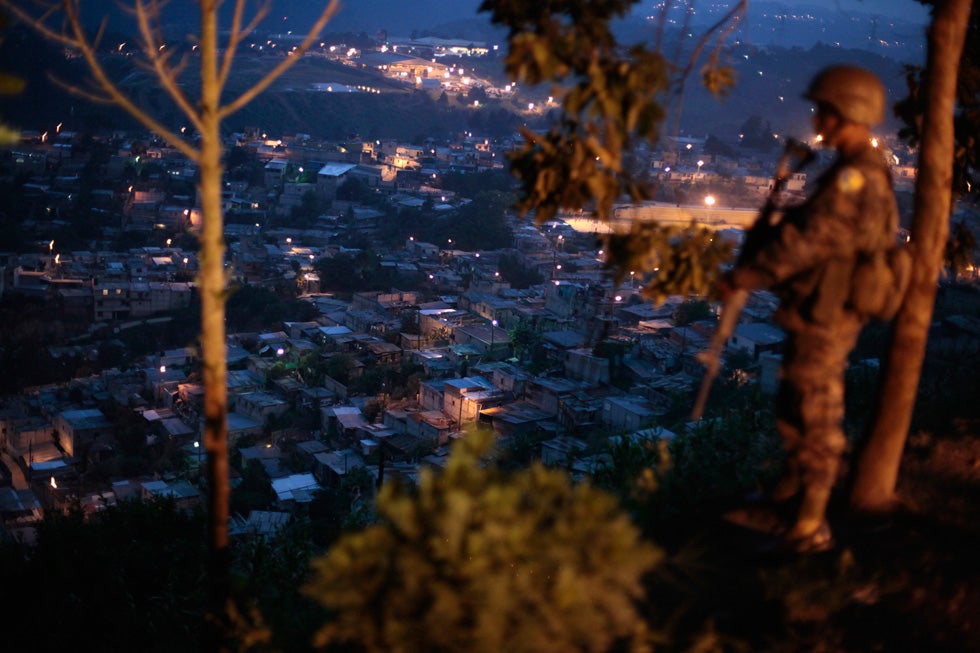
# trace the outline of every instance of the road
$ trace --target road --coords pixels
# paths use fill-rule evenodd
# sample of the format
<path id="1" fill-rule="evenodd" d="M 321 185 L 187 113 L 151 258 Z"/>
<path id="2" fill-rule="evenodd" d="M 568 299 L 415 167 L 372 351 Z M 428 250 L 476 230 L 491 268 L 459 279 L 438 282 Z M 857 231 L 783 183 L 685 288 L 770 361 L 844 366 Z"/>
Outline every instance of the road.
<path id="1" fill-rule="evenodd" d="M 25 476 L 20 467 L 9 453 L 3 450 L 0 454 L 0 458 L 5 466 L 9 469 L 12 476 L 12 487 L 17 490 L 28 489 L 29 485 Z"/>

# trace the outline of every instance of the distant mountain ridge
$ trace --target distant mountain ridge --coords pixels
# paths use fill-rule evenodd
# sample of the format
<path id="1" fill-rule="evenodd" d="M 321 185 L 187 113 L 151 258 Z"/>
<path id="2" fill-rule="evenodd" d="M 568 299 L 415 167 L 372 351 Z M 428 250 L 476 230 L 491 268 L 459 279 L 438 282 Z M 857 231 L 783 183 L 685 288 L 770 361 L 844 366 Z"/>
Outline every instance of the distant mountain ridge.
<path id="1" fill-rule="evenodd" d="M 429 30 L 443 23 L 484 16 L 481 20 L 489 26 L 488 15 L 476 13 L 481 0 L 344 0 L 338 13 L 326 28 L 327 32 L 365 32 L 372 34 L 383 29 L 393 34 L 406 34 L 416 30 Z M 261 28 L 268 32 L 305 31 L 327 4 L 327 0 L 272 0 L 271 9 Z M 124 34 L 133 32 L 133 22 L 120 8 L 116 0 L 86 0 L 82 5 L 82 16 L 87 24 L 94 27 L 103 20 L 107 20 L 110 31 Z M 196 2 L 185 0 L 175 0 L 166 6 L 163 13 L 167 31 L 185 31 L 198 25 L 199 8 Z M 228 0 L 220 8 L 223 26 L 230 24 L 234 1 Z M 261 4 L 252 0 L 247 6 L 253 11 Z"/>
<path id="2" fill-rule="evenodd" d="M 911 11 L 897 3 L 885 3 L 881 0 L 863 0 L 857 3 L 794 3 L 776 0 L 761 0 L 749 3 L 746 16 L 732 36 L 758 46 L 809 47 L 820 41 L 844 47 L 874 50 L 903 61 L 920 62 L 924 57 L 924 23 L 910 19 Z M 391 36 L 410 36 L 415 33 L 474 39 L 501 35 L 501 28 L 491 25 L 489 14 L 477 12 L 482 0 L 344 0 L 339 12 L 327 26 L 325 32 L 363 32 L 372 37 L 382 31 Z M 260 27 L 263 32 L 304 34 L 328 0 L 272 0 L 269 14 Z M 86 0 L 82 5 L 83 18 L 93 27 L 106 18 L 110 32 L 123 35 L 133 33 L 133 23 L 114 0 Z M 197 32 L 199 6 L 190 0 L 172 0 L 164 9 L 165 28 L 172 39 Z M 647 16 L 658 15 L 651 2 L 638 2 L 629 17 L 619 22 L 617 29 L 627 43 L 653 40 L 655 32 Z M 693 16 L 692 29 L 697 33 L 720 18 L 724 6 L 706 5 Z M 228 0 L 221 5 L 222 25 L 229 25 L 234 1 Z M 261 4 L 256 0 L 249 0 L 248 5 L 252 11 Z"/>
<path id="3" fill-rule="evenodd" d="M 729 39 L 731 46 L 726 52 L 739 80 L 727 99 L 712 98 L 695 80 L 687 86 L 680 129 L 722 136 L 736 134 L 747 117 L 758 114 L 770 121 L 775 131 L 801 136 L 809 127 L 809 105 L 799 98 L 810 77 L 823 66 L 845 60 L 866 65 L 881 75 L 889 89 L 891 102 L 905 95 L 903 64 L 916 62 L 916 50 L 925 40 L 914 35 L 915 26 L 899 22 L 870 24 L 868 14 L 843 13 L 829 5 L 808 25 L 767 23 L 763 18 L 771 5 L 781 11 L 782 3 L 751 3 L 755 10 Z M 1 109 L 5 120 L 28 130 L 65 120 L 79 126 L 82 115 L 95 119 L 95 123 L 128 124 L 110 107 L 93 107 L 83 100 L 68 96 L 46 78 L 49 69 L 62 79 L 81 80 L 86 76 L 77 60 L 67 60 L 54 47 L 21 30 L 11 29 L 0 47 L 0 68 L 28 79 L 28 87 L 21 96 L 5 98 Z M 420 135 L 430 127 L 431 107 L 422 102 L 408 104 L 399 121 L 383 121 L 389 96 L 343 101 L 324 97 L 308 98 L 300 94 L 283 95 L 280 88 L 271 90 L 229 121 L 229 130 L 260 123 L 270 130 L 297 131 L 327 135 L 344 134 L 383 135 L 397 123 L 399 134 L 415 135 L 410 124 L 417 122 Z M 392 36 L 409 36 L 409 24 L 423 25 L 439 17 L 446 32 L 424 27 L 420 32 L 462 36 L 466 29 L 482 24 L 491 29 L 487 14 L 476 14 L 480 0 L 421 0 L 409 3 L 392 0 L 347 0 L 348 5 L 327 31 L 362 31 L 373 37 L 378 30 L 385 30 Z M 272 33 L 307 24 L 321 4 L 288 0 L 275 0 L 265 28 Z M 176 19 L 167 28 L 189 34 L 197 30 L 196 3 L 189 0 L 173 0 L 164 10 Z M 619 26 L 624 44 L 651 39 L 651 24 L 636 16 Z M 97 22 L 105 8 L 112 27 L 122 16 L 114 0 L 86 0 L 82 9 Z M 376 80 L 354 79 L 349 82 L 338 78 L 338 73 L 324 71 L 324 81 L 374 85 Z M 169 111 L 145 82 L 141 91 L 153 107 Z M 907 46 L 899 47 L 888 40 L 901 35 L 908 29 Z M 112 62 L 120 76 L 127 76 L 129 62 Z M 362 76 L 367 74 L 349 66 L 345 72 Z M 391 13 L 379 11 L 378 7 L 391 7 Z M 799 34 L 809 28 L 806 42 Z M 885 42 L 870 41 L 871 34 Z M 307 84 L 297 79 L 298 89 Z M 413 120 L 411 111 L 421 111 Z M 233 1 L 226 0 L 225 11 Z"/>

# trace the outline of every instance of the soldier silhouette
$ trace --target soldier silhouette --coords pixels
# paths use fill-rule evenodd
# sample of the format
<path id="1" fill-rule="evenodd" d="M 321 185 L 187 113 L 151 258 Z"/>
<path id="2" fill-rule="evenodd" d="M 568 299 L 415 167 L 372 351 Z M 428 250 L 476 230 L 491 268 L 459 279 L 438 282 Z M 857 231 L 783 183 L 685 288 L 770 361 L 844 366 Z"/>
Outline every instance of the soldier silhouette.
<path id="1" fill-rule="evenodd" d="M 898 225 L 898 213 L 888 166 L 872 143 L 871 128 L 883 120 L 886 103 L 884 86 L 874 74 L 856 66 L 834 65 L 818 73 L 804 96 L 816 104 L 813 124 L 822 146 L 834 149 L 837 155 L 803 203 L 787 208 L 780 222 L 758 234 L 750 234 L 734 268 L 719 284 L 723 299 L 737 289 L 770 288 L 781 300 L 774 319 L 787 331 L 776 404 L 777 426 L 786 454 L 786 469 L 767 497 L 792 515 L 781 529 L 784 545 L 795 552 L 823 551 L 834 544 L 825 515 L 846 443 L 842 422 L 844 415 L 844 376 L 849 356 L 869 315 L 853 302 L 855 270 L 865 256 L 895 248 Z M 731 519 L 745 523 L 745 508 Z"/>

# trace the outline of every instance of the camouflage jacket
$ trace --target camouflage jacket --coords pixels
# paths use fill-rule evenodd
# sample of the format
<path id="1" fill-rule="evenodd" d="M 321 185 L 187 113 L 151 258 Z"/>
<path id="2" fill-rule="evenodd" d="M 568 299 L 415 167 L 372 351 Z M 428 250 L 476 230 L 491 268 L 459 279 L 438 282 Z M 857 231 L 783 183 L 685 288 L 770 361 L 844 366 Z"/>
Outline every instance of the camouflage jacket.
<path id="1" fill-rule="evenodd" d="M 812 194 L 801 204 L 788 208 L 778 224 L 760 233 L 750 234 L 759 241 L 746 244 L 731 276 L 733 286 L 746 289 L 771 288 L 782 300 L 777 320 L 789 329 L 800 323 L 832 324 L 846 311 L 855 265 L 860 257 L 895 247 L 898 224 L 898 212 L 888 167 L 877 150 L 870 145 L 851 157 L 839 156 L 818 181 Z"/>

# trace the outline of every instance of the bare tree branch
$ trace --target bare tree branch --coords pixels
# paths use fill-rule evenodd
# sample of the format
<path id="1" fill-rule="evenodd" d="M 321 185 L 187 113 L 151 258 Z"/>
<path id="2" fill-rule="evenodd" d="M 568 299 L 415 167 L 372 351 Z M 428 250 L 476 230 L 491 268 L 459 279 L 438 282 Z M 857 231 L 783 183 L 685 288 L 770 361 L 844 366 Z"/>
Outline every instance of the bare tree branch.
<path id="1" fill-rule="evenodd" d="M 330 0 L 329 5 L 325 8 L 307 34 L 303 41 L 278 64 L 254 85 L 220 110 L 220 117 L 224 118 L 239 110 L 267 88 L 287 70 L 297 63 L 318 37 L 325 26 L 340 8 L 340 0 Z"/>
<path id="2" fill-rule="evenodd" d="M 102 91 L 94 80 L 91 81 L 93 88 L 89 89 L 69 83 L 62 79 L 48 72 L 47 77 L 49 81 L 65 91 L 73 95 L 97 104 L 111 104 L 115 102 L 114 98 Z"/>
<path id="3" fill-rule="evenodd" d="M 673 0 L 666 0 L 660 7 L 659 19 L 657 22 L 657 32 L 653 47 L 658 51 L 662 51 L 663 47 L 664 35 L 667 22 L 666 17 L 673 4 Z"/>
<path id="4" fill-rule="evenodd" d="M 686 80 L 708 42 L 714 38 L 721 45 L 734 28 L 739 17 L 744 14 L 747 9 L 747 0 L 739 0 L 739 2 L 734 6 L 713 25 L 708 28 L 697 42 L 681 74 L 681 87 L 685 84 Z"/>
<path id="5" fill-rule="evenodd" d="M 0 4 L 13 16 L 29 25 L 42 36 L 79 52 L 89 68 L 96 86 L 104 95 L 98 95 L 68 84 L 61 84 L 65 88 L 84 97 L 104 103 L 115 103 L 143 126 L 157 134 L 184 155 L 196 163 L 199 159 L 199 151 L 173 131 L 145 112 L 111 79 L 99 59 L 95 44 L 102 33 L 104 26 L 97 32 L 96 39 L 90 39 L 82 26 L 79 10 L 79 0 L 64 0 L 61 5 L 66 17 L 65 29 L 60 31 L 48 26 L 47 21 L 57 9 L 53 4 L 39 5 L 47 8 L 39 16 L 33 15 L 12 0 L 0 0 Z"/>
<path id="6" fill-rule="evenodd" d="M 269 0 L 263 3 L 258 9 L 248 24 L 244 28 L 241 26 L 244 12 L 245 0 L 236 0 L 230 37 L 221 65 L 218 79 L 219 85 L 223 89 L 228 79 L 236 51 L 241 42 L 245 39 L 268 14 L 270 7 Z"/>
<path id="7" fill-rule="evenodd" d="M 679 128 L 682 111 L 685 88 L 691 72 L 701 56 L 704 49 L 712 39 L 716 39 L 718 44 L 715 55 L 727 37 L 736 26 L 739 18 L 747 12 L 748 0 L 740 0 L 714 24 L 707 28 L 696 43 L 683 67 L 674 64 L 679 70 L 676 79 L 676 85 L 673 95 L 673 107 L 669 113 L 673 116 L 674 127 L 669 131 L 675 135 Z M 680 43 L 684 43 L 682 38 Z"/>
<path id="8" fill-rule="evenodd" d="M 197 111 L 179 85 L 179 76 L 183 69 L 182 62 L 175 66 L 169 65 L 170 53 L 166 52 L 159 28 L 154 25 L 159 23 L 159 8 L 157 0 L 136 0 L 133 5 L 140 33 L 143 39 L 145 55 L 159 80 L 162 89 L 171 97 L 178 107 L 192 123 L 197 131 L 201 131 L 202 126 Z"/>

